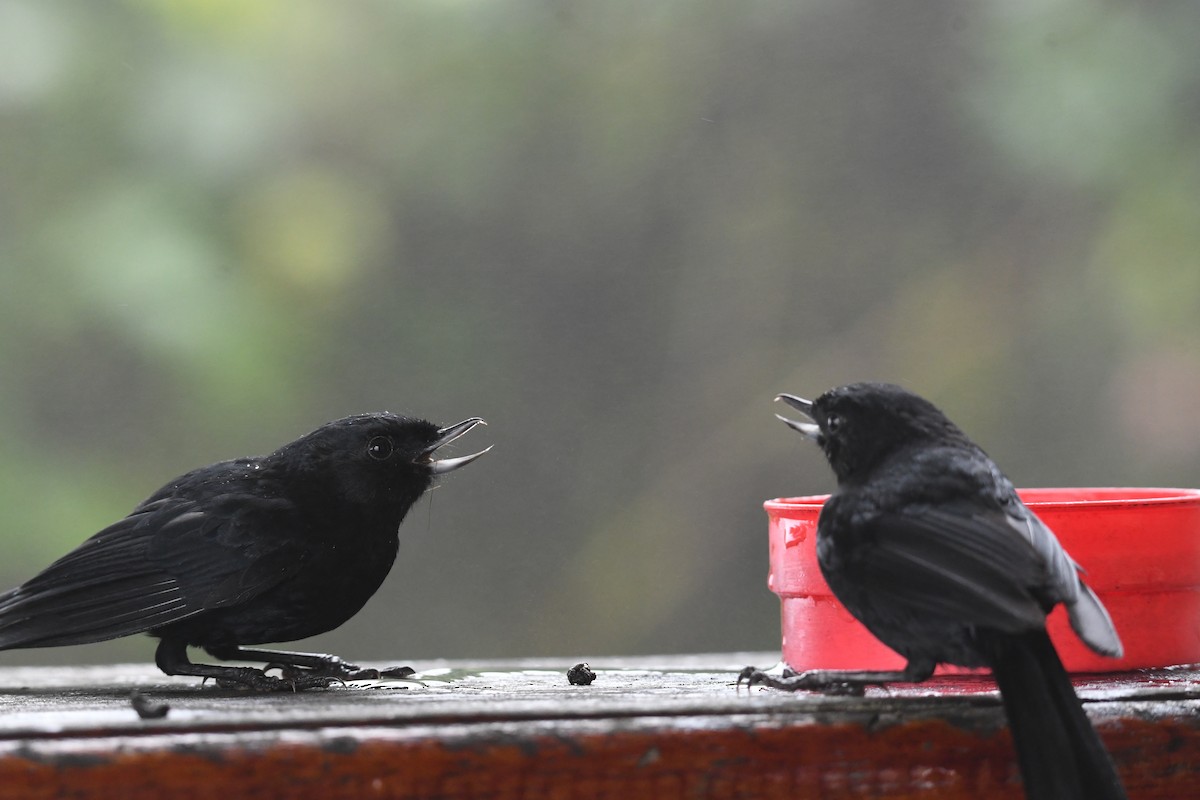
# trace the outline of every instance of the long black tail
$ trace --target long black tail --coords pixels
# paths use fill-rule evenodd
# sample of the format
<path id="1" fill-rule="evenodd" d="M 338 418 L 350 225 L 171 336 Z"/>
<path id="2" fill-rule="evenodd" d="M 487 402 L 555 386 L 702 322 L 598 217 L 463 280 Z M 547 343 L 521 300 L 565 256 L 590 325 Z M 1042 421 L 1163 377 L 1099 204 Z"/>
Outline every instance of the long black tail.
<path id="1" fill-rule="evenodd" d="M 993 634 L 985 644 L 992 657 L 993 672 L 999 686 L 1019 761 L 1027 799 L 1032 800 L 1126 800 L 1126 795 L 1110 757 L 1088 719 L 1049 637 L 1043 629 L 1019 635 Z"/>

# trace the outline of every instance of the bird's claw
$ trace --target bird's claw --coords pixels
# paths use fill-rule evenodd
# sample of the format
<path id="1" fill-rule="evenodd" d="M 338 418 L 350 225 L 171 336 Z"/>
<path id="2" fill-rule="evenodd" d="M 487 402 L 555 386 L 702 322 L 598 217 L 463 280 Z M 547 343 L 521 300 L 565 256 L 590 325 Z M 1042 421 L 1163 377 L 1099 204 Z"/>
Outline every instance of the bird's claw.
<path id="1" fill-rule="evenodd" d="M 376 680 L 382 677 L 392 677 L 405 678 L 416 673 L 411 667 L 394 667 L 382 670 L 371 668 L 362 668 L 355 664 L 349 663 L 337 656 L 330 655 L 322 658 L 319 666 L 313 668 L 313 674 L 334 677 L 344 681 L 361 680 Z"/>
<path id="2" fill-rule="evenodd" d="M 334 681 L 377 680 L 381 678 L 396 678 L 403 679 L 415 674 L 415 670 L 408 666 L 398 666 L 384 669 L 362 668 L 337 656 L 322 656 L 318 665 L 310 668 L 291 667 L 292 673 L 284 671 L 284 677 L 289 678 L 296 673 L 313 676 L 328 678 Z M 268 665 L 283 668 L 281 664 Z"/>
<path id="3" fill-rule="evenodd" d="M 735 685 L 739 689 L 744 681 L 748 687 L 759 685 L 786 691 L 797 691 L 802 690 L 815 691 L 834 696 L 862 696 L 865 691 L 863 684 L 839 679 L 834 675 L 819 670 L 797 673 L 789 668 L 784 670 L 783 676 L 777 677 L 752 666 L 747 666 L 739 672 Z"/>
<path id="4" fill-rule="evenodd" d="M 409 666 L 395 666 L 380 671 L 380 677 L 389 678 L 406 679 L 416 674 L 416 670 Z"/>
<path id="5" fill-rule="evenodd" d="M 378 680 L 384 678 L 406 679 L 417 673 L 414 668 L 407 666 L 397 666 L 383 669 L 367 668 L 356 668 L 352 671 L 345 672 L 342 677 L 346 680 Z"/>
<path id="6" fill-rule="evenodd" d="M 766 673 L 753 666 L 746 666 L 738 674 L 735 684 L 735 688 L 740 691 L 741 684 L 745 682 L 748 688 L 751 688 L 759 683 L 764 682 L 764 679 L 768 677 Z"/>
<path id="7" fill-rule="evenodd" d="M 777 677 L 765 671 L 753 666 L 746 666 L 739 672 L 735 685 L 738 690 L 744 681 L 749 689 L 759 684 L 775 688 L 783 688 L 786 681 L 787 687 L 793 690 L 809 687 L 796 684 L 793 689 L 791 682 L 798 676 L 789 668 L 785 668 L 782 677 Z"/>
<path id="8" fill-rule="evenodd" d="M 362 680 L 401 679 L 406 679 L 416 674 L 416 670 L 408 666 L 398 666 L 383 669 L 367 668 L 356 668 L 341 675 L 342 679 L 347 681 Z"/>
<path id="9" fill-rule="evenodd" d="M 367 668 L 359 668 L 353 665 L 347 665 L 348 669 L 342 672 L 339 677 L 346 681 L 361 680 L 377 680 L 385 678 L 406 679 L 415 674 L 416 670 L 408 666 L 397 666 L 383 669 Z"/>

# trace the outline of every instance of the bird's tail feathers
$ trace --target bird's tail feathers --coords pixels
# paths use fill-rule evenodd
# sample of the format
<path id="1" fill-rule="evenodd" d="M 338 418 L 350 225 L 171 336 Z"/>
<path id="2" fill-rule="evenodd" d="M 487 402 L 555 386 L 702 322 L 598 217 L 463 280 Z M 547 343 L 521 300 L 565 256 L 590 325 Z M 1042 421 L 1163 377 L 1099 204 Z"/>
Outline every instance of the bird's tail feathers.
<path id="1" fill-rule="evenodd" d="M 24 585 L 0 595 L 0 650 L 83 644 L 101 641 L 145 631 L 187 616 L 186 608 L 175 583 L 138 575 L 131 578 L 120 577 L 101 583 L 79 586 L 57 586 L 41 591 L 31 591 Z"/>
<path id="2" fill-rule="evenodd" d="M 1109 755 L 1087 717 L 1049 637 L 1043 629 L 1019 635 L 997 636 L 987 644 L 992 656 L 993 672 L 1000 689 L 1019 762 L 1028 800 L 1126 800 L 1126 796 Z"/>

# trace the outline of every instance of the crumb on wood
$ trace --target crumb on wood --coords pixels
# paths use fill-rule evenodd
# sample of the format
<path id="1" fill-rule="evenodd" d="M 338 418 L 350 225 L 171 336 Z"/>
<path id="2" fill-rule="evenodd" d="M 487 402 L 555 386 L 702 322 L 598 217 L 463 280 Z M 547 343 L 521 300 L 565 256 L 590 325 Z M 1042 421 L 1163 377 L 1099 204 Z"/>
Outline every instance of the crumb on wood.
<path id="1" fill-rule="evenodd" d="M 566 674 L 569 682 L 573 685 L 589 685 L 596 679 L 596 673 L 591 669 L 587 663 L 579 663 L 569 669 Z"/>

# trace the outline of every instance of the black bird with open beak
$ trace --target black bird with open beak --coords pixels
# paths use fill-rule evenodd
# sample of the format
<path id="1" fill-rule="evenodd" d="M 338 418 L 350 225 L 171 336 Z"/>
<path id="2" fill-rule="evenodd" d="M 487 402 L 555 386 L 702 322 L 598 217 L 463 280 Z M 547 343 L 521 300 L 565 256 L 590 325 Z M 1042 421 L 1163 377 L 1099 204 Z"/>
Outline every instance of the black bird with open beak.
<path id="1" fill-rule="evenodd" d="M 880 640 L 907 659 L 906 669 L 897 673 L 814 672 L 777 678 L 748 666 L 738 679 L 791 690 L 853 687 L 892 681 L 917 682 L 927 679 L 938 664 L 990 668 L 998 684 L 1016 748 L 1027 796 L 1036 800 L 1119 800 L 1126 797 L 1111 760 L 1085 713 L 1045 628 L 1045 617 L 1058 603 L 1065 605 L 1073 630 L 1093 651 L 1119 658 L 1123 649 L 1107 612 L 1055 536 L 1021 500 L 998 466 L 932 403 L 897 386 L 862 382 L 833 389 L 812 401 L 785 394 L 777 397 L 809 419 L 779 419 L 820 447 L 837 477 L 838 488 L 821 510 L 816 537 L 817 557 L 823 576 L 839 602 Z"/>
<path id="2" fill-rule="evenodd" d="M 399 550 L 398 528 L 409 509 L 438 476 L 469 464 L 491 448 L 467 456 L 438 459 L 436 453 L 484 421 L 476 416 L 446 427 L 389 413 L 355 415 L 331 422 L 265 456 L 222 461 L 171 480 L 121 520 L 100 531 L 26 583 L 0 595 L 0 650 L 80 644 L 146 632 L 160 639 L 155 661 L 166 674 L 215 678 L 219 683 L 265 690 L 323 687 L 335 681 L 377 675 L 333 656 L 255 649 L 244 646 L 302 639 L 337 628 L 358 612 L 384 581 Z M 282 671 L 282 677 L 269 676 L 264 669 L 192 663 L 186 647 L 200 647 L 218 659 L 266 662 Z M 412 674 L 408 668 L 397 668 L 388 674 Z"/>

